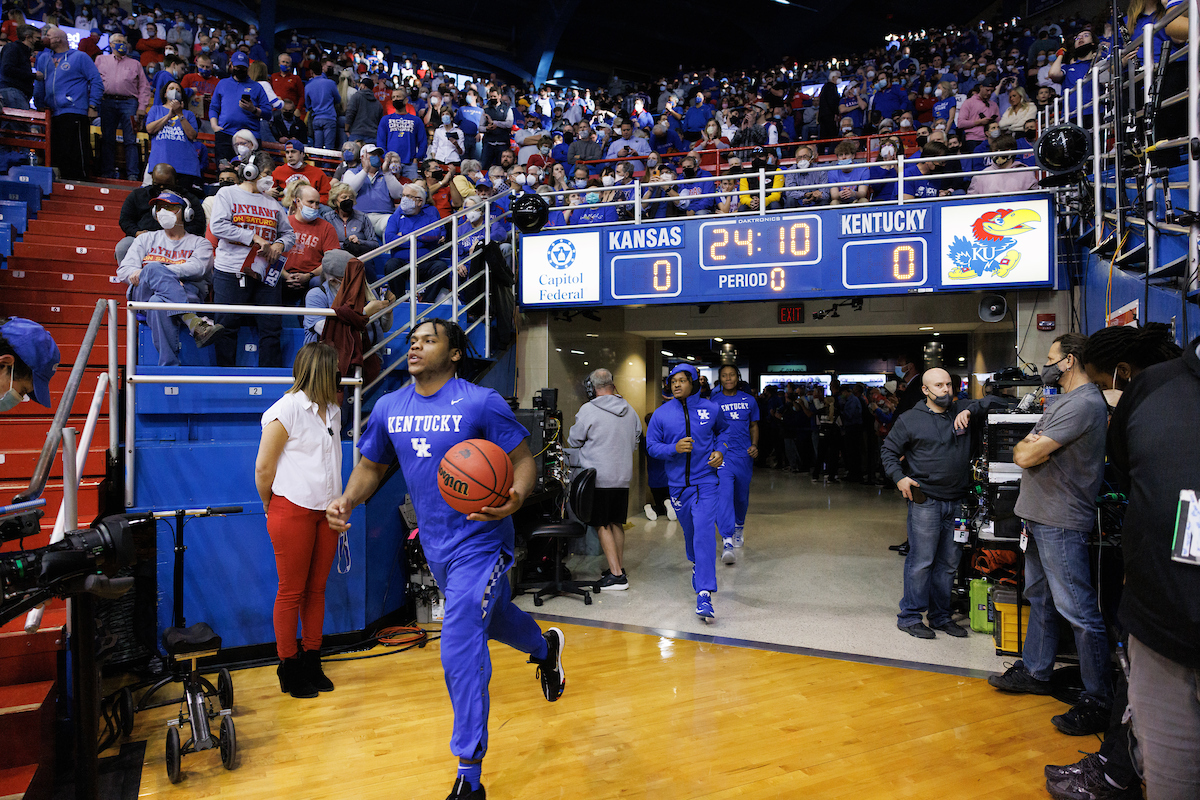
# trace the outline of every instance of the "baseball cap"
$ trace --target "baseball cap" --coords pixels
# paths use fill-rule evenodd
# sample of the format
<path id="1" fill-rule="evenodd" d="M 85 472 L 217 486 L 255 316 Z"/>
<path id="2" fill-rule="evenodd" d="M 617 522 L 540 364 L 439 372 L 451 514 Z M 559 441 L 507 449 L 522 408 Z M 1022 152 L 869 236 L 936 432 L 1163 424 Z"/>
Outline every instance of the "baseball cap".
<path id="1" fill-rule="evenodd" d="M 383 154 L 384 152 L 382 148 L 377 145 L 372 144 L 368 144 L 363 146 L 360 152 L 360 156 L 365 155 L 369 156 L 370 154 L 378 152 L 378 153 Z"/>
<path id="2" fill-rule="evenodd" d="M 348 264 L 355 257 L 346 250 L 338 249 L 328 251 L 323 255 L 321 264 L 323 273 L 326 277 L 339 280 L 344 277 Z"/>
<path id="3" fill-rule="evenodd" d="M 231 68 L 234 67 L 241 66 L 248 67 L 250 63 L 249 55 L 241 51 L 236 51 L 231 55 L 229 63 Z"/>
<path id="4" fill-rule="evenodd" d="M 17 317 L 12 317 L 0 327 L 0 332 L 12 347 L 16 354 L 32 372 L 34 388 L 33 393 L 35 401 L 48 408 L 52 407 L 49 384 L 61 357 L 59 349 L 50 335 L 42 326 L 28 319 Z"/>
<path id="5" fill-rule="evenodd" d="M 285 152 L 289 150 L 296 150 L 302 153 L 306 150 L 303 143 L 296 139 L 285 139 L 282 143 Z"/>
<path id="6" fill-rule="evenodd" d="M 186 200 L 179 194 L 173 190 L 165 189 L 160 191 L 158 195 L 151 201 L 151 205 L 160 204 L 177 205 L 185 207 L 188 205 Z"/>

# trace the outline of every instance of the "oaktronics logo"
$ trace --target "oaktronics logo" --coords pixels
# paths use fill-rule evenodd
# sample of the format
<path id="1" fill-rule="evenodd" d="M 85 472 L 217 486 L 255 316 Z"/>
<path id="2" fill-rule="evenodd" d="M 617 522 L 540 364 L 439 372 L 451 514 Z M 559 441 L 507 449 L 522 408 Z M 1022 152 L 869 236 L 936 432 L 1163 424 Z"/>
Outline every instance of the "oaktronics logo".
<path id="1" fill-rule="evenodd" d="M 573 243 L 563 237 L 552 242 L 547 252 L 547 259 L 550 266 L 559 270 L 564 270 L 570 267 L 576 261 L 576 249 Z"/>
<path id="2" fill-rule="evenodd" d="M 1036 211 L 1029 209 L 999 209 L 984 213 L 970 226 L 970 237 L 956 236 L 949 246 L 947 255 L 954 266 L 946 276 L 952 280 L 970 280 L 985 276 L 1004 278 L 1016 268 L 1022 256 L 1016 248 L 1019 243 L 1015 237 L 1038 229 L 1030 223 L 1041 223 L 1041 217 Z"/>

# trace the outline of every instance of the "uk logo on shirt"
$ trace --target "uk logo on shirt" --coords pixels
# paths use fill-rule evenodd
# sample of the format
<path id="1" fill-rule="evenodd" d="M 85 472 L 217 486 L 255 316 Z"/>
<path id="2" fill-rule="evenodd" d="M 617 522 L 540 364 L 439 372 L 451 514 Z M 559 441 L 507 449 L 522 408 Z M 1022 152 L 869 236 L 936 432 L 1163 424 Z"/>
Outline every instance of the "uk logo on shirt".
<path id="1" fill-rule="evenodd" d="M 708 420 L 710 416 L 709 412 L 704 409 L 699 409 L 697 413 L 701 420 Z"/>
<path id="2" fill-rule="evenodd" d="M 423 438 L 415 438 L 411 439 L 411 444 L 418 458 L 431 458 L 431 447 L 428 443 L 426 438 L 422 437 Z"/>

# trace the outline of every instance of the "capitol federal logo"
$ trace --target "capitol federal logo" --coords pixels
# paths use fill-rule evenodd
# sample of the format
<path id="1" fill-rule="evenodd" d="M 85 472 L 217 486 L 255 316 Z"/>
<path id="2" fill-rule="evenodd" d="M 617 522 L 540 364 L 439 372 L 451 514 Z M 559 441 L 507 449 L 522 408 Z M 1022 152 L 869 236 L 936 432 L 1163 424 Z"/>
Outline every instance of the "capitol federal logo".
<path id="1" fill-rule="evenodd" d="M 547 252 L 547 259 L 550 266 L 559 270 L 564 270 L 570 267 L 576 260 L 576 249 L 573 243 L 563 237 L 552 242 Z"/>

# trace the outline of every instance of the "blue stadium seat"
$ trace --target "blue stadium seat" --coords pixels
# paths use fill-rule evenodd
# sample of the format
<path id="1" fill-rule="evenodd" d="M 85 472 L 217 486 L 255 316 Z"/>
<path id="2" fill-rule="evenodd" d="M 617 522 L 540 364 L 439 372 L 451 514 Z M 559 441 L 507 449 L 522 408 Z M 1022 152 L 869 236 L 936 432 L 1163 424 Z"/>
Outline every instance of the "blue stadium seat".
<path id="1" fill-rule="evenodd" d="M 50 167 L 23 165 L 10 168 L 9 177 L 23 183 L 29 183 L 37 185 L 40 189 L 43 196 L 53 193 L 53 171 Z"/>
<path id="2" fill-rule="evenodd" d="M 12 226 L 13 231 L 17 234 L 23 234 L 27 231 L 29 215 L 29 208 L 22 202 L 0 201 L 0 222 L 6 223 Z"/>
<path id="3" fill-rule="evenodd" d="M 22 183 L 6 176 L 0 176 L 0 201 L 15 202 L 26 204 L 31 216 L 35 216 L 40 211 L 42 194 L 38 186 L 28 183 Z"/>
<path id="4" fill-rule="evenodd" d="M 0 222 L 0 254 L 6 258 L 12 256 L 13 229 L 10 223 Z"/>

